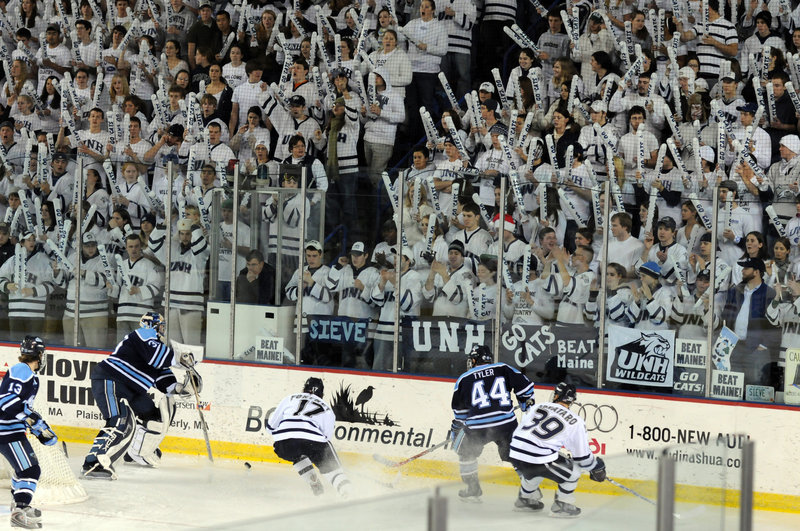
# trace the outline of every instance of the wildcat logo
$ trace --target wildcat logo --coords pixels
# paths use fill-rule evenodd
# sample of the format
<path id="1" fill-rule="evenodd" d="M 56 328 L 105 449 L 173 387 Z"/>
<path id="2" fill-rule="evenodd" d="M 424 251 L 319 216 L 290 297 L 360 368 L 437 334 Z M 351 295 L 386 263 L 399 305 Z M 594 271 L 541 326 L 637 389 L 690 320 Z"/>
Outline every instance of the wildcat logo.
<path id="1" fill-rule="evenodd" d="M 673 346 L 668 340 L 656 332 L 650 333 L 641 332 L 639 338 L 614 348 L 614 357 L 610 369 L 614 377 L 619 380 L 656 384 L 664 384 L 668 382 L 668 378 L 672 369 Z"/>

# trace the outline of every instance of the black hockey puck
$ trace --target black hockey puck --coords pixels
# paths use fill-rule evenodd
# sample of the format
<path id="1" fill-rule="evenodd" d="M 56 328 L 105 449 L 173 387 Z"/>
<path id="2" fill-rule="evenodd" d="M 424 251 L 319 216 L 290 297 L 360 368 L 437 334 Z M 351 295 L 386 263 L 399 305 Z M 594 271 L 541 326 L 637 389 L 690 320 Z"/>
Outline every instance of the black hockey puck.
<path id="1" fill-rule="evenodd" d="M 245 462 L 244 464 L 245 468 L 249 470 L 250 468 L 251 470 L 251 466 L 249 462 Z"/>

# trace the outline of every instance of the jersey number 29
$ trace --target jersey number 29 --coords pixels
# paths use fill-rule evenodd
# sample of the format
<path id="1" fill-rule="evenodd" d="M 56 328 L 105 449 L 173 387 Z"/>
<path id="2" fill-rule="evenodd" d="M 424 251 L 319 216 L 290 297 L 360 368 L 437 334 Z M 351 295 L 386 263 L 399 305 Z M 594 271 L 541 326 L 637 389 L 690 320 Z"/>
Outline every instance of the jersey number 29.
<path id="1" fill-rule="evenodd" d="M 512 404 L 509 393 L 507 391 L 504 377 L 496 377 L 488 394 L 486 392 L 484 386 L 484 380 L 478 380 L 473 384 L 472 393 L 472 405 L 481 409 L 489 408 L 492 404 L 491 399 L 497 400 L 501 406 L 509 406 Z"/>

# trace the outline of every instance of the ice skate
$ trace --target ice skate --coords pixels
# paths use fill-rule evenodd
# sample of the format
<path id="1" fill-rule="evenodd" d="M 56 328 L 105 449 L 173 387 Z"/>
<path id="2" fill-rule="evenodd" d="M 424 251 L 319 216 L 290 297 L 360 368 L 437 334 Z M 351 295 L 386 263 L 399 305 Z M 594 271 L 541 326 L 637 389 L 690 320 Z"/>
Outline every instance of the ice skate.
<path id="1" fill-rule="evenodd" d="M 321 496 L 324 492 L 324 487 L 317 473 L 313 473 L 310 478 L 309 481 L 312 491 L 315 496 Z"/>
<path id="2" fill-rule="evenodd" d="M 11 512 L 10 519 L 11 527 L 14 527 L 28 529 L 38 529 L 42 527 L 41 520 L 41 511 L 29 506 L 24 507 L 14 507 Z"/>
<path id="3" fill-rule="evenodd" d="M 567 518 L 573 518 L 579 516 L 581 512 L 580 508 L 568 503 L 563 502 L 556 499 L 551 507 L 550 516 L 556 517 Z"/>
<path id="4" fill-rule="evenodd" d="M 519 496 L 515 502 L 515 510 L 523 512 L 536 511 L 541 511 L 544 507 L 544 503 L 539 500 L 535 500 L 530 498 L 526 498 Z"/>
<path id="5" fill-rule="evenodd" d="M 458 494 L 460 499 L 465 502 L 474 503 L 480 503 L 481 501 L 482 490 L 478 482 L 476 481 L 468 483 L 468 484 L 466 489 L 459 490 Z"/>
<path id="6" fill-rule="evenodd" d="M 113 480 L 118 479 L 113 468 L 114 467 L 105 468 L 98 462 L 93 463 L 85 463 L 83 466 L 83 478 L 88 479 L 98 479 Z"/>

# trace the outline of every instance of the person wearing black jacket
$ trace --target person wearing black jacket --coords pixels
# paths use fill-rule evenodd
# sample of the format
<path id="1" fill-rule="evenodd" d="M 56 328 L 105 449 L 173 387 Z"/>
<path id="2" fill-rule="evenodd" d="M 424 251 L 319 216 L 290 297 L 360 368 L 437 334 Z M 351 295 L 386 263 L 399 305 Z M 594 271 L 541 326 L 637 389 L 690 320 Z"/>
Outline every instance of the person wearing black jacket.
<path id="1" fill-rule="evenodd" d="M 264 305 L 275 305 L 275 269 L 265 261 L 261 251 L 254 249 L 247 254 L 246 261 L 246 267 L 240 272 L 236 282 L 236 303 Z"/>

